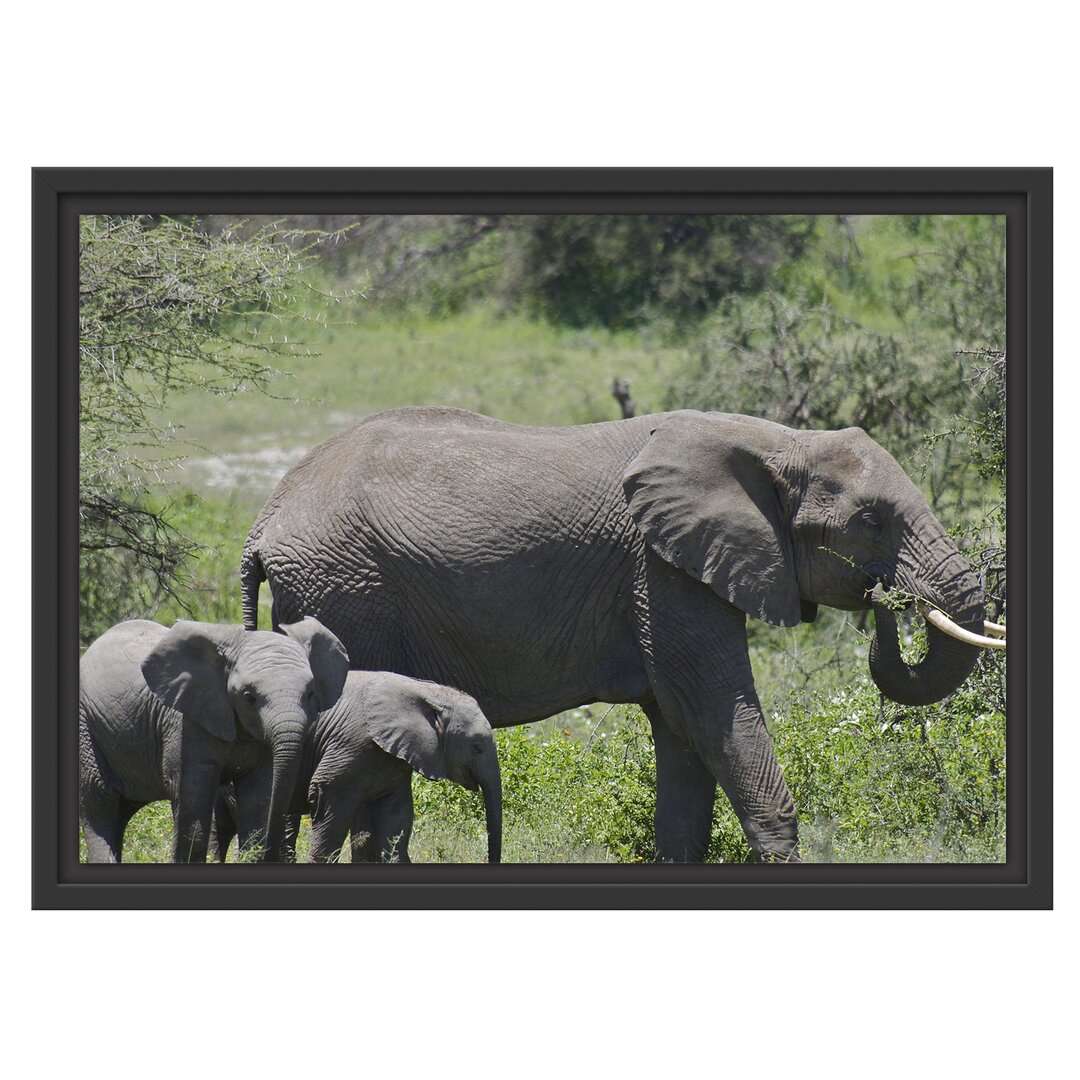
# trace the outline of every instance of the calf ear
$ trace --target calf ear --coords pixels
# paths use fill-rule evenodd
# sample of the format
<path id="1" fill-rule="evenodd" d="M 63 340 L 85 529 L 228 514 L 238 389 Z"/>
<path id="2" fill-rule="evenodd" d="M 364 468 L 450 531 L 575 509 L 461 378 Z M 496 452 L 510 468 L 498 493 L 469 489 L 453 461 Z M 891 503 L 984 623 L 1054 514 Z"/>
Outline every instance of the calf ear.
<path id="1" fill-rule="evenodd" d="M 158 699 L 219 739 L 232 742 L 237 735 L 235 717 L 227 691 L 228 674 L 244 631 L 240 627 L 192 622 L 180 620 L 166 633 L 142 662 L 141 669 L 147 685 Z"/>
<path id="2" fill-rule="evenodd" d="M 718 595 L 752 616 L 780 626 L 795 626 L 801 621 L 800 599 L 794 562 L 793 506 L 790 493 L 777 468 L 794 434 L 779 425 L 719 414 L 684 411 L 663 418 L 623 475 L 623 489 L 632 518 L 648 544 L 663 559 L 711 587 Z"/>
<path id="3" fill-rule="evenodd" d="M 384 751 L 406 762 L 415 771 L 433 781 L 447 778 L 447 767 L 443 750 L 445 729 L 442 715 L 432 703 L 421 696 L 401 694 L 396 687 L 384 688 L 376 685 L 367 687 L 362 698 L 363 719 L 375 743 Z"/>
<path id="4" fill-rule="evenodd" d="M 319 712 L 332 708 L 341 696 L 349 668 L 349 660 L 347 652 L 338 638 L 315 618 L 308 616 L 299 622 L 281 626 L 281 631 L 295 640 L 306 650 L 314 679 Z"/>

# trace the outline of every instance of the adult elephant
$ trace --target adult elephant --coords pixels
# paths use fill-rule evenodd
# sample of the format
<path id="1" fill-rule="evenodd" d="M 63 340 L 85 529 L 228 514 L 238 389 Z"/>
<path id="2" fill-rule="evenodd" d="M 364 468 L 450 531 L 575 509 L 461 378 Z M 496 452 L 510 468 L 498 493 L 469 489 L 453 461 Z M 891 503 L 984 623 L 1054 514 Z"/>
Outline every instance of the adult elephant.
<path id="1" fill-rule="evenodd" d="M 307 735 L 303 761 L 294 791 L 286 837 L 285 859 L 294 860 L 300 815 L 311 812 L 311 862 L 336 861 L 347 835 L 351 833 L 351 862 L 384 861 L 409 862 L 408 847 L 413 825 L 412 772 L 433 780 L 450 779 L 468 790 L 481 791 L 486 814 L 489 862 L 501 861 L 502 801 L 498 757 L 491 726 L 472 697 L 452 688 L 390 672 L 350 671 L 338 703 L 318 716 Z M 230 841 L 237 833 L 236 819 L 242 815 L 234 785 L 224 785 L 215 806 L 211 851 L 214 858 L 224 863 Z"/>
<path id="2" fill-rule="evenodd" d="M 662 861 L 700 861 L 706 852 L 717 780 L 724 789 L 759 860 L 797 860 L 797 816 L 762 717 L 747 651 L 745 616 L 787 627 L 815 617 L 817 604 L 876 611 L 877 633 L 869 653 L 872 676 L 886 695 L 905 704 L 927 704 L 952 693 L 970 673 L 985 637 L 981 584 L 899 464 L 861 430 L 799 431 L 749 417 L 686 410 L 576 427 L 526 428 L 451 408 L 403 408 L 373 415 L 314 448 L 282 479 L 251 528 L 241 565 L 245 626 L 256 626 L 259 580 L 270 581 L 274 624 L 314 614 L 342 638 L 354 667 L 387 669 L 456 686 L 475 697 L 494 727 L 523 723 L 592 701 L 638 702 L 651 721 L 657 756 L 656 844 Z M 933 611 L 927 657 L 915 667 L 904 663 L 883 586 L 900 588 Z"/>
<path id="3" fill-rule="evenodd" d="M 120 862 L 125 828 L 136 811 L 151 802 L 168 798 L 173 805 L 173 858 L 175 862 L 205 862 L 215 796 L 223 780 L 234 779 L 248 812 L 238 821 L 247 845 L 271 860 L 279 858 L 284 822 L 302 760 L 306 732 L 320 710 L 331 708 L 341 694 L 348 672 L 348 658 L 339 640 L 315 619 L 306 618 L 276 634 L 227 625 L 179 621 L 170 629 L 152 621 L 134 620 L 115 625 L 92 644 L 80 660 L 79 715 L 80 761 L 80 815 L 90 862 Z"/>

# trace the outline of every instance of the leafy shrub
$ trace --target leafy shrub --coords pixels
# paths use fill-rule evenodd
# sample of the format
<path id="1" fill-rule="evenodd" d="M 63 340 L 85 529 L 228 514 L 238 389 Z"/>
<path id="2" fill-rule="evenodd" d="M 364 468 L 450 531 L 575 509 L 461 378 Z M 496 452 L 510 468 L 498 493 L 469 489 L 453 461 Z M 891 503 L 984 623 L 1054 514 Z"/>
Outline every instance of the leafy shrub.
<path id="1" fill-rule="evenodd" d="M 568 728 L 519 727 L 496 731 L 503 786 L 504 822 L 508 837 L 529 836 L 526 846 L 538 851 L 592 850 L 603 858 L 631 862 L 654 859 L 655 758 L 648 725 L 641 711 L 631 706 L 615 706 L 609 730 L 595 730 L 589 738 L 575 738 Z M 430 828 L 429 818 L 440 821 L 445 832 L 459 831 L 478 837 L 483 833 L 484 815 L 481 797 L 448 783 L 433 784 L 416 777 L 413 784 L 417 821 Z M 503 850 L 506 861 L 514 861 L 514 845 L 508 843 Z"/>
<path id="2" fill-rule="evenodd" d="M 999 654 L 985 654 L 970 680 L 947 701 L 923 709 L 904 708 L 885 701 L 867 677 L 847 690 L 792 699 L 770 718 L 775 745 L 800 816 L 804 858 L 813 861 L 928 861 L 941 862 L 996 861 L 1004 858 L 1005 802 L 1004 662 Z M 637 862 L 654 860 L 655 757 L 648 722 L 636 707 L 619 706 L 611 732 L 577 740 L 565 729 L 541 738 L 528 726 L 496 732 L 503 777 L 505 826 L 507 832 L 506 861 L 515 861 L 513 847 L 555 853 L 593 850 L 605 861 Z M 483 858 L 483 809 L 480 797 L 449 784 L 432 784 L 417 777 L 414 786 L 418 830 L 438 830 L 444 855 L 460 854 L 447 837 L 469 836 L 473 858 Z M 752 857 L 741 828 L 723 793 L 718 792 L 707 860 L 714 862 L 747 862 Z"/>
<path id="3" fill-rule="evenodd" d="M 760 290 L 778 264 L 801 254 L 814 230 L 814 218 L 776 216 L 691 214 L 687 215 L 544 215 L 512 219 L 521 236 L 520 267 L 515 290 L 522 303 L 557 323 L 579 327 L 595 325 L 617 328 L 638 325 L 658 318 L 681 328 L 702 317 L 725 295 Z"/>
<path id="4" fill-rule="evenodd" d="M 265 326 L 284 319 L 304 322 L 306 293 L 299 276 L 315 263 L 314 236 L 283 230 L 270 220 L 242 236 L 240 224 L 215 233 L 203 233 L 177 218 L 82 216 L 79 220 L 79 468 L 80 586 L 83 644 L 120 619 L 144 614 L 151 601 L 179 596 L 177 579 L 200 544 L 180 531 L 157 497 L 161 476 L 178 458 L 168 458 L 177 434 L 165 410 L 176 395 L 194 389 L 225 398 L 247 388 L 266 392 L 277 372 L 271 363 L 303 355 L 298 341 L 262 332 Z"/>
<path id="5" fill-rule="evenodd" d="M 976 672 L 955 695 L 929 708 L 908 708 L 886 701 L 866 677 L 850 689 L 808 702 L 793 697 L 786 711 L 772 716 L 777 751 L 800 815 L 806 857 L 822 861 L 996 861 L 1004 858 L 1005 770 L 1004 660 L 999 653 L 982 655 Z"/>

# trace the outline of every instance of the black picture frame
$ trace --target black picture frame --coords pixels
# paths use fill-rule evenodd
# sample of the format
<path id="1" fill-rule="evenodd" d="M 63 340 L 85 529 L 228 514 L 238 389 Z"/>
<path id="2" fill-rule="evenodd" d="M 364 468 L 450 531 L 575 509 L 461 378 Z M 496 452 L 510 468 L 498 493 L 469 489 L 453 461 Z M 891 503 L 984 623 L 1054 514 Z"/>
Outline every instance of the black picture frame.
<path id="1" fill-rule="evenodd" d="M 851 169 L 49 169 L 33 171 L 33 426 L 32 903 L 35 908 L 746 908 L 1050 908 L 1052 904 L 1052 170 L 1044 168 Z M 1009 756 L 1007 862 L 993 865 L 845 865 L 618 866 L 597 865 L 405 866 L 90 866 L 77 863 L 76 732 L 78 665 L 78 215 L 88 213 L 179 213 L 664 212 L 723 213 L 994 213 L 1007 218 L 1008 512 L 1010 646 L 1007 747 Z"/>

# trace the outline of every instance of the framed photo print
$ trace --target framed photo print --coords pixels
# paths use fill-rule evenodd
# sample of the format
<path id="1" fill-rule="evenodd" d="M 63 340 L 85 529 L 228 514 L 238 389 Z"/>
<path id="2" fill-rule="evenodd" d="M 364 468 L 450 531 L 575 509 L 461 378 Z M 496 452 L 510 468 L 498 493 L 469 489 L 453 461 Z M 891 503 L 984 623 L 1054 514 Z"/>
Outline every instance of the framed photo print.
<path id="1" fill-rule="evenodd" d="M 1009 907 L 1051 907 L 1051 171 L 1047 169 L 745 170 L 41 170 L 34 172 L 34 903 L 36 907 Z"/>

